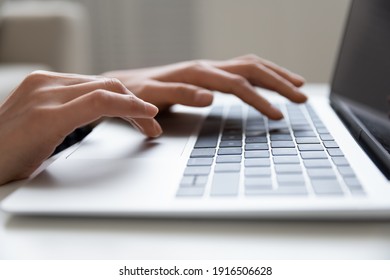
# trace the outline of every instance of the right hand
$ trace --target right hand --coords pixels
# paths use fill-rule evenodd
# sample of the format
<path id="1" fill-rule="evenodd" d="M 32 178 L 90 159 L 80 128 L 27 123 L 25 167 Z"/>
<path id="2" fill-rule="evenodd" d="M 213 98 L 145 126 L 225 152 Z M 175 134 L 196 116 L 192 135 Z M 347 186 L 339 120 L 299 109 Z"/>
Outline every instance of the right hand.
<path id="1" fill-rule="evenodd" d="M 104 116 L 113 117 L 120 117 L 137 127 L 141 132 L 150 137 L 158 137 L 162 131 L 160 126 L 154 118 L 158 111 L 157 107 L 140 99 L 133 94 L 117 79 L 103 77 L 56 73 L 43 71 L 37 71 L 32 73 L 17 87 L 0 107 L 0 185 L 13 180 L 26 178 L 34 172 L 44 160 L 48 158 L 65 137 L 77 128 L 97 120 Z"/>
<path id="2" fill-rule="evenodd" d="M 301 103 L 308 99 L 299 89 L 305 81 L 302 77 L 272 62 L 254 55 L 247 55 L 221 61 L 206 60 L 188 61 L 162 66 L 140 69 L 111 71 L 102 75 L 118 78 L 138 97 L 155 105 L 161 110 L 166 109 L 175 104 L 200 107 L 210 105 L 213 99 L 212 91 L 218 91 L 235 95 L 271 119 L 279 119 L 283 118 L 281 111 L 273 106 L 269 101 L 258 93 L 255 87 L 259 87 L 274 91 L 294 102 Z"/>

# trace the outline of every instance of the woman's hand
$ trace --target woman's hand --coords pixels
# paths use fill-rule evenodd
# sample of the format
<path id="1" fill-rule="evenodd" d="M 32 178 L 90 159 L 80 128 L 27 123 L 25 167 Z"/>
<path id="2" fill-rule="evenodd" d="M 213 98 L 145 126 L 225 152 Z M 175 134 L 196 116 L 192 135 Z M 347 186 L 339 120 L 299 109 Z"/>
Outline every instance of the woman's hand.
<path id="1" fill-rule="evenodd" d="M 225 61 L 213 61 L 205 60 L 184 62 L 165 66 L 133 70 L 123 70 L 108 72 L 102 75 L 117 78 L 123 82 L 125 86 L 140 98 L 157 106 L 160 110 L 165 109 L 174 104 L 178 104 L 201 107 L 211 105 L 213 98 L 211 90 L 234 94 L 244 101 L 272 119 L 280 119 L 284 116 L 278 109 L 273 107 L 267 100 L 257 93 L 255 87 L 261 87 L 275 91 L 294 102 L 305 102 L 307 98 L 298 88 L 304 84 L 304 79 L 300 76 L 289 71 L 271 62 L 253 55 L 248 55 Z"/>
<path id="2" fill-rule="evenodd" d="M 161 128 L 154 118 L 158 111 L 156 107 L 138 98 L 127 89 L 119 80 L 111 78 L 57 73 L 41 71 L 37 71 L 29 75 L 12 93 L 0 107 L 0 185 L 12 180 L 25 178 L 38 168 L 43 161 L 48 158 L 65 137 L 77 128 L 92 122 L 104 116 L 113 117 L 121 117 L 134 125 L 147 136 L 155 137 L 161 134 Z"/>

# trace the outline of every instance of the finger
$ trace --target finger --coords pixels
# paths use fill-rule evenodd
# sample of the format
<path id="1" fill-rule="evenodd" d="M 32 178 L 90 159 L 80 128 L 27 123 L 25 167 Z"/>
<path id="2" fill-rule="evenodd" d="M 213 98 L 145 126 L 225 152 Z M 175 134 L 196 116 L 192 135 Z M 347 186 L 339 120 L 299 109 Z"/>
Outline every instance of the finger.
<path id="1" fill-rule="evenodd" d="M 300 103 L 304 102 L 308 99 L 304 94 L 300 92 L 298 88 L 294 86 L 291 82 L 279 75 L 270 69 L 260 64 L 244 62 L 239 63 L 235 62 L 230 62 L 227 64 L 225 64 L 222 68 L 227 71 L 244 77 L 250 81 L 254 85 L 266 88 L 275 91 L 294 102 Z"/>
<path id="2" fill-rule="evenodd" d="M 281 119 L 283 116 L 281 112 L 270 104 L 266 99 L 259 95 L 255 89 L 244 77 L 207 65 L 198 65 L 195 67 L 189 68 L 187 73 L 186 73 L 184 82 L 212 90 L 220 91 L 227 93 L 231 93 L 235 95 L 245 102 L 252 106 L 265 115 L 272 119 Z"/>
<path id="3" fill-rule="evenodd" d="M 87 82 L 70 85 L 62 86 L 54 88 L 50 91 L 51 96 L 57 100 L 57 102 L 64 103 L 68 102 L 83 95 L 87 94 L 95 90 L 101 89 L 113 92 L 124 94 L 132 94 L 118 79 L 113 78 L 109 78 L 103 77 L 105 78 L 98 78 Z"/>
<path id="4" fill-rule="evenodd" d="M 82 83 L 84 83 L 101 79 L 101 77 L 97 76 L 89 75 L 85 75 L 66 73 L 62 73 L 42 70 L 38 70 L 33 72 L 28 76 L 32 76 L 37 79 L 42 79 L 48 81 L 48 79 L 51 83 L 55 84 L 68 85 L 74 85 Z"/>
<path id="5" fill-rule="evenodd" d="M 134 118 L 143 118 L 150 119 L 154 117 L 158 111 L 157 107 L 138 98 L 133 95 L 123 95 L 103 90 L 97 90 L 82 96 L 62 105 L 58 117 L 61 118 L 61 124 L 69 133 L 78 127 L 92 122 L 104 116 L 111 117 Z"/>
<path id="6" fill-rule="evenodd" d="M 208 90 L 204 88 L 189 84 L 179 83 L 174 83 L 154 81 L 150 81 L 144 88 L 144 96 L 147 96 L 148 101 L 154 104 L 164 103 L 169 105 L 178 104 L 189 106 L 201 107 L 207 106 L 211 104 L 213 100 L 213 94 Z"/>
<path id="7" fill-rule="evenodd" d="M 300 87 L 305 83 L 305 79 L 301 76 L 288 70 L 288 69 L 281 67 L 274 63 L 270 61 L 263 59 L 262 58 L 262 63 L 267 67 L 285 79 L 289 81 L 294 85 L 298 87 Z"/>
<path id="8" fill-rule="evenodd" d="M 142 133 L 149 137 L 153 137 L 154 138 L 160 136 L 162 133 L 162 129 L 158 122 L 154 119 L 146 119 L 138 118 L 134 119 L 127 117 L 126 117 L 122 119 L 124 119 L 130 123 Z"/>
<path id="9" fill-rule="evenodd" d="M 305 82 L 305 79 L 301 76 L 288 70 L 288 69 L 282 67 L 270 61 L 259 57 L 255 55 L 249 54 L 250 55 L 246 55 L 239 57 L 235 58 L 234 60 L 244 61 L 264 65 L 279 75 L 289 81 L 293 84 L 298 87 L 302 86 Z"/>

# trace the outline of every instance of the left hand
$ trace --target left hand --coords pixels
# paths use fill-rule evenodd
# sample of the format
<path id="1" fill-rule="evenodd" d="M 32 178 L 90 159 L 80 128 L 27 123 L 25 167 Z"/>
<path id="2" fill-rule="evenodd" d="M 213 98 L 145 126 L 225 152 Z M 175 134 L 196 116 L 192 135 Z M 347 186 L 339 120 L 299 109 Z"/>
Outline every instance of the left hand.
<path id="1" fill-rule="evenodd" d="M 164 66 L 132 70 L 123 70 L 108 72 L 103 75 L 118 78 L 131 91 L 140 98 L 157 106 L 161 111 L 175 104 L 179 104 L 200 107 L 211 105 L 213 99 L 212 90 L 228 93 L 232 93 L 271 119 L 283 119 L 282 113 L 257 92 L 255 87 L 260 87 L 275 91 L 294 102 L 301 103 L 308 99 L 298 88 L 304 84 L 304 79 L 300 76 L 289 71 L 269 61 L 253 55 L 247 55 L 224 61 L 216 61 L 204 60 L 183 62 Z"/>
<path id="2" fill-rule="evenodd" d="M 19 86 L 14 90 L 0 107 L 0 185 L 10 181 L 27 178 L 52 154 L 55 149 L 64 139 L 68 135 L 77 128 L 98 120 L 102 117 L 120 117 L 137 127 L 141 132 L 150 137 L 158 137 L 162 131 L 160 126 L 154 118 L 158 111 L 154 105 L 146 102 L 135 96 L 118 80 L 104 77 L 57 73 L 44 71 L 35 71 L 27 76 Z"/>

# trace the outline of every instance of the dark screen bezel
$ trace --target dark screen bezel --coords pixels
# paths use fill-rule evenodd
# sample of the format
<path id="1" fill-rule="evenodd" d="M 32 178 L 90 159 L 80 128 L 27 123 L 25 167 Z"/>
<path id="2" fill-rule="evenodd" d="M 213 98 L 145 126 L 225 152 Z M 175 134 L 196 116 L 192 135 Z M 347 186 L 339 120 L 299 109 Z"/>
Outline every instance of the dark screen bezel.
<path id="1" fill-rule="evenodd" d="M 335 84 L 337 73 L 339 69 L 341 59 L 340 59 L 343 53 L 346 35 L 351 23 L 351 14 L 356 0 L 350 4 L 348 16 L 344 26 L 343 34 L 336 61 L 333 72 L 330 95 L 330 103 L 332 107 L 344 122 L 354 138 L 357 140 L 360 145 L 367 153 L 377 166 L 387 178 L 389 181 L 390 177 L 390 155 L 377 140 L 370 131 L 359 119 L 354 113 L 352 109 L 352 103 L 346 98 L 335 90 Z"/>

